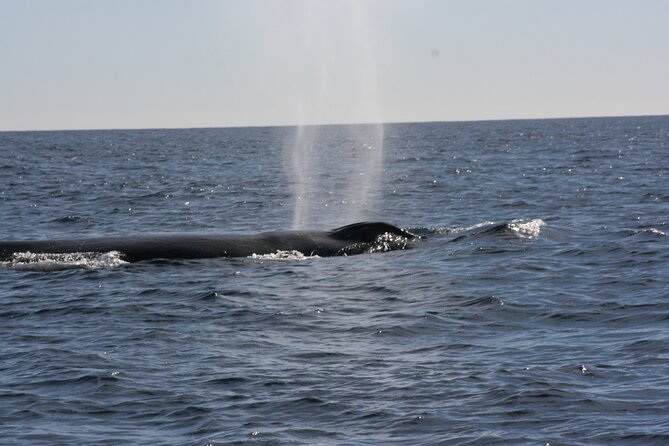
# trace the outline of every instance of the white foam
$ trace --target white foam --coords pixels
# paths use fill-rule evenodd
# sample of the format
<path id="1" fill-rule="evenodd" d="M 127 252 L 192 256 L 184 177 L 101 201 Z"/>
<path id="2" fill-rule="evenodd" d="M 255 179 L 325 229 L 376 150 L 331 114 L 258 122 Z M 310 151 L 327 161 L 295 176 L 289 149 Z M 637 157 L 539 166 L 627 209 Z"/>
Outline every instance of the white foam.
<path id="1" fill-rule="evenodd" d="M 643 231 L 652 234 L 661 236 L 665 236 L 666 234 L 666 233 L 653 227 L 646 229 Z"/>
<path id="2" fill-rule="evenodd" d="M 398 249 L 404 249 L 409 242 L 408 238 L 400 235 L 389 233 L 385 233 L 378 236 L 375 240 L 373 244 L 368 248 L 366 252 L 368 253 L 385 252 Z"/>
<path id="3" fill-rule="evenodd" d="M 545 224 L 544 220 L 538 219 L 534 219 L 529 221 L 517 220 L 512 221 L 508 226 L 511 230 L 515 232 L 518 236 L 522 238 L 533 239 L 538 237 L 541 231 L 541 229 Z"/>
<path id="4" fill-rule="evenodd" d="M 40 253 L 22 252 L 14 253 L 9 261 L 4 262 L 0 262 L 0 267 L 33 271 L 50 271 L 66 269 L 104 269 L 116 267 L 128 263 L 121 259 L 121 253 L 117 251 L 111 251 L 109 252 L 86 252 L 64 253 Z"/>
<path id="5" fill-rule="evenodd" d="M 321 258 L 317 255 L 311 256 L 305 256 L 302 252 L 294 250 L 286 251 L 279 250 L 274 253 L 268 254 L 256 254 L 254 253 L 247 257 L 249 258 L 259 260 L 286 261 L 299 261 L 316 258 Z"/>

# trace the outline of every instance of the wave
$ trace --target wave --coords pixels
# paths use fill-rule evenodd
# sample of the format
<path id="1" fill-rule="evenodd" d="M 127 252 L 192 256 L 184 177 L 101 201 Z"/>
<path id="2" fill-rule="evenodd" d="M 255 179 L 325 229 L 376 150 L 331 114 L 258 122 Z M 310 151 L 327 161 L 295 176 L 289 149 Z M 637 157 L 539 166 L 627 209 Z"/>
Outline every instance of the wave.
<path id="1" fill-rule="evenodd" d="M 644 228 L 635 232 L 635 234 L 640 234 L 654 236 L 659 236 L 661 237 L 666 236 L 666 232 L 665 232 L 654 227 L 647 227 L 649 228 Z"/>
<path id="2" fill-rule="evenodd" d="M 522 239 L 536 239 L 540 236 L 542 229 L 546 224 L 543 220 L 539 218 L 533 219 L 515 219 L 509 222 L 503 222 L 485 221 L 466 226 L 458 227 L 417 227 L 407 228 L 408 231 L 424 237 L 431 235 L 454 235 L 453 241 L 474 237 L 476 238 L 498 234 L 511 234 Z"/>

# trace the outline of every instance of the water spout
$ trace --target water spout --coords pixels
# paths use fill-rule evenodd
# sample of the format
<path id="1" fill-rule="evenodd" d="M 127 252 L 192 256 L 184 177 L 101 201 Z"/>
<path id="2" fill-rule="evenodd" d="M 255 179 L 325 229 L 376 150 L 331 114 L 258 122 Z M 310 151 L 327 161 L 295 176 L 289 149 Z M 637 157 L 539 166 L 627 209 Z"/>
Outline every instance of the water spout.
<path id="1" fill-rule="evenodd" d="M 378 208 L 379 188 L 383 163 L 383 128 L 379 102 L 377 70 L 373 55 L 365 12 L 359 3 L 351 0 L 347 2 L 309 2 L 306 13 L 304 42 L 308 63 L 305 67 L 309 72 L 297 98 L 300 122 L 293 138 L 288 145 L 287 164 L 293 197 L 293 228 L 328 226 L 374 218 Z M 321 125 L 332 122 L 352 123 L 356 125 Z"/>

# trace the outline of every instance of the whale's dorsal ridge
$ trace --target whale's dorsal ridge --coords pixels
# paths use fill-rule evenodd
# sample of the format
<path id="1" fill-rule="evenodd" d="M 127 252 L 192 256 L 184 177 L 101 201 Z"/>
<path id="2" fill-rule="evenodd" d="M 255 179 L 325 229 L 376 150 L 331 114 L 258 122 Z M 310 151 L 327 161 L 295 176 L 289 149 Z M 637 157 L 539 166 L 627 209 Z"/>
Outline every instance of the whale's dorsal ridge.
<path id="1" fill-rule="evenodd" d="M 387 233 L 398 235 L 411 239 L 415 238 L 415 235 L 396 226 L 382 222 L 359 222 L 334 229 L 330 232 L 330 236 L 340 240 L 351 240 L 366 243 L 371 243 L 380 235 Z"/>
<path id="2" fill-rule="evenodd" d="M 0 261 L 12 261 L 14 254 L 27 252 L 45 254 L 90 253 L 103 253 L 115 251 L 120 253 L 122 260 L 132 262 L 156 259 L 186 259 L 228 257 L 246 257 L 256 254 L 269 254 L 281 251 L 293 250 L 320 256 L 328 256 L 357 254 L 395 249 L 405 249 L 406 241 L 418 237 L 393 225 L 380 222 L 362 222 L 341 227 L 328 232 L 318 231 L 290 231 L 243 235 L 214 234 L 210 235 L 191 234 L 151 234 L 142 236 L 85 238 L 25 241 L 0 241 Z M 382 238 L 386 233 L 397 237 Z"/>

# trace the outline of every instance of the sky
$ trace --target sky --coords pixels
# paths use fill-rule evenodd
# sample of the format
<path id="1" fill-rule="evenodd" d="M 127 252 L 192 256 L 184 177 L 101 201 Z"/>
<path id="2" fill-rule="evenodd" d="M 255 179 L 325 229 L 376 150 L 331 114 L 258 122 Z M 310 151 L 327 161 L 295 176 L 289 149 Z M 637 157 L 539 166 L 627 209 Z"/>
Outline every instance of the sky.
<path id="1" fill-rule="evenodd" d="M 0 130 L 26 130 L 213 127 L 385 122 L 445 121 L 669 114 L 669 1 L 663 0 L 165 0 L 0 0 Z"/>

